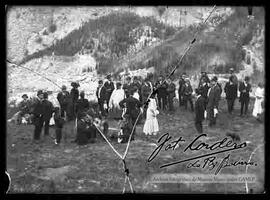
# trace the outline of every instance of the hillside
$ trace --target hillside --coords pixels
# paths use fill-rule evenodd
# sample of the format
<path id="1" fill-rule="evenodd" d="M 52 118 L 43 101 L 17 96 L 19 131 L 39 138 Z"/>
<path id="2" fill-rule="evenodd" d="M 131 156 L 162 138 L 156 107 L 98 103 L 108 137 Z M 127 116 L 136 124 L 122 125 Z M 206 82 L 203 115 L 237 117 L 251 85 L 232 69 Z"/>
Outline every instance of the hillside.
<path id="1" fill-rule="evenodd" d="M 120 7 L 34 7 L 30 8 L 20 7 L 14 7 L 8 13 L 8 58 L 13 61 L 51 78 L 59 85 L 65 84 L 69 86 L 71 81 L 79 81 L 84 85 L 80 89 L 89 90 L 89 97 L 95 89 L 98 77 L 110 72 L 117 74 L 124 71 L 153 68 L 156 74 L 166 73 L 171 69 L 167 66 L 172 66 L 182 54 L 186 46 L 202 22 L 206 18 L 211 7 L 200 8 L 196 7 Z M 176 77 L 183 71 L 193 74 L 205 69 L 211 73 L 227 73 L 229 67 L 233 67 L 239 72 L 238 76 L 252 75 L 255 82 L 264 76 L 264 8 L 254 8 L 255 19 L 251 23 L 247 19 L 247 7 L 234 7 L 228 8 L 218 7 L 205 26 L 201 27 L 201 31 L 194 46 L 184 59 L 182 64 L 176 72 Z M 42 88 L 55 91 L 60 89 L 33 73 L 23 74 L 26 70 L 8 65 L 9 77 L 9 95 L 13 96 L 23 92 L 32 91 Z M 24 80 L 24 85 L 20 84 L 18 80 Z"/>

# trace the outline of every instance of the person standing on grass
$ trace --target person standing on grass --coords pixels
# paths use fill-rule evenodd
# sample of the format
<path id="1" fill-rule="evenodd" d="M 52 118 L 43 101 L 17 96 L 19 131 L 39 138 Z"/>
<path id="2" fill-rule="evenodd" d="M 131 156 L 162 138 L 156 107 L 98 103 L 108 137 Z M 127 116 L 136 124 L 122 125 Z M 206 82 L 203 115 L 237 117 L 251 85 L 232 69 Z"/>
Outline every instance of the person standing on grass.
<path id="1" fill-rule="evenodd" d="M 115 89 L 114 84 L 111 78 L 111 75 L 110 74 L 106 76 L 107 80 L 104 84 L 104 87 L 106 91 L 106 97 L 107 109 L 109 106 L 109 101 L 111 97 L 112 93 L 114 90 Z"/>
<path id="2" fill-rule="evenodd" d="M 179 107 L 180 107 L 184 105 L 183 96 L 182 90 L 184 89 L 182 89 L 185 83 L 186 73 L 183 73 L 180 78 L 179 83 L 178 93 L 179 95 Z"/>
<path id="3" fill-rule="evenodd" d="M 228 110 L 229 114 L 232 114 L 232 112 L 234 109 L 234 104 L 235 100 L 237 97 L 237 85 L 233 83 L 234 79 L 232 75 L 229 79 L 229 80 L 226 84 L 224 89 L 226 96 L 228 106 Z"/>
<path id="4" fill-rule="evenodd" d="M 209 84 L 207 83 L 205 78 L 204 77 L 201 81 L 201 83 L 198 89 L 201 90 L 202 93 L 200 94 L 204 97 L 205 101 L 205 109 L 207 105 L 207 96 L 209 88 Z"/>
<path id="5" fill-rule="evenodd" d="M 70 92 L 69 100 L 68 111 L 69 109 L 68 116 L 69 120 L 71 120 L 75 119 L 75 107 L 79 97 L 79 92 L 78 88 L 80 85 L 78 83 L 74 82 L 71 83 L 72 88 Z"/>
<path id="6" fill-rule="evenodd" d="M 62 129 L 64 125 L 65 121 L 64 116 L 61 115 L 60 109 L 59 107 L 55 107 L 54 112 L 55 129 L 55 136 L 56 134 L 55 144 L 60 144 L 62 137 Z"/>
<path id="7" fill-rule="evenodd" d="M 116 86 L 116 90 L 114 90 L 111 96 L 109 103 L 110 115 L 115 119 L 121 119 L 122 111 L 122 110 L 119 105 L 119 102 L 123 100 L 125 97 L 125 93 L 123 89 L 121 87 L 121 83 L 119 82 L 117 82 Z"/>
<path id="8" fill-rule="evenodd" d="M 48 93 L 46 92 L 43 93 L 44 98 L 42 102 L 43 110 L 43 114 L 41 115 L 43 115 L 42 119 L 44 124 L 44 135 L 46 139 L 49 135 L 49 125 L 51 117 L 52 117 L 53 111 L 54 110 L 52 102 L 51 103 L 48 99 Z"/>
<path id="9" fill-rule="evenodd" d="M 175 111 L 173 103 L 173 100 L 175 96 L 175 91 L 176 87 L 174 83 L 172 81 L 170 77 L 167 80 L 168 85 L 167 90 L 168 99 L 169 107 L 169 111 L 173 112 Z"/>
<path id="10" fill-rule="evenodd" d="M 193 112 L 194 111 L 192 98 L 192 94 L 193 90 L 191 84 L 190 85 L 190 81 L 187 77 L 185 80 L 185 83 L 182 88 L 183 99 L 185 108 L 187 111 L 187 105 L 188 101 L 191 107 L 191 111 Z"/>
<path id="11" fill-rule="evenodd" d="M 157 116 L 159 113 L 158 109 L 157 108 L 157 104 L 155 99 L 155 95 L 154 97 L 153 93 L 149 99 L 149 102 L 147 108 L 146 120 L 143 128 L 143 132 L 147 135 L 156 135 L 158 133 L 159 129 L 158 123 Z"/>
<path id="12" fill-rule="evenodd" d="M 37 92 L 37 98 L 35 100 L 35 104 L 33 106 L 33 113 L 32 111 L 33 119 L 33 123 L 35 127 L 34 130 L 33 140 L 34 142 L 38 142 L 40 139 L 40 137 L 42 129 L 43 123 L 44 123 L 43 118 L 43 107 L 42 103 L 44 96 L 42 89 Z"/>
<path id="13" fill-rule="evenodd" d="M 159 76 L 158 81 L 156 84 L 157 92 L 158 105 L 159 109 L 165 110 L 167 106 L 167 91 L 166 91 L 168 86 L 166 82 L 163 83 L 164 78 L 163 76 Z"/>
<path id="14" fill-rule="evenodd" d="M 120 107 L 123 108 L 125 107 L 126 109 L 125 115 L 126 113 L 129 116 L 133 126 L 135 125 L 136 120 L 138 116 L 141 111 L 141 108 L 143 104 L 137 99 L 133 97 L 134 92 L 132 89 L 131 92 L 128 98 L 126 98 L 123 100 L 119 102 Z M 134 140 L 135 135 L 136 127 L 134 129 L 134 133 L 132 137 L 132 140 Z"/>
<path id="15" fill-rule="evenodd" d="M 216 119 L 218 111 L 218 106 L 220 98 L 220 93 L 221 95 L 220 88 L 217 84 L 217 80 L 218 80 L 216 76 L 214 76 L 211 80 L 210 86 L 211 86 L 208 92 L 207 106 L 206 108 L 207 114 L 209 121 L 209 127 L 211 127 L 215 125 L 216 123 Z"/>
<path id="16" fill-rule="evenodd" d="M 80 93 L 80 97 L 76 104 L 75 109 L 76 117 L 78 114 L 78 113 L 87 111 L 89 108 L 89 102 L 86 98 L 85 100 L 85 95 L 84 91 L 81 91 Z"/>
<path id="17" fill-rule="evenodd" d="M 241 104 L 241 111 L 240 116 L 243 116 L 243 111 L 244 111 L 244 114 L 247 115 L 249 103 L 250 97 L 250 92 L 252 91 L 251 88 L 251 84 L 249 83 L 250 79 L 247 75 L 244 79 L 244 82 L 242 82 L 239 84 L 239 88 L 240 96 L 239 101 Z M 245 112 L 244 110 L 245 109 Z"/>
<path id="18" fill-rule="evenodd" d="M 100 80 L 98 82 L 98 87 L 96 92 L 97 100 L 98 98 L 99 109 L 101 112 L 102 116 L 105 116 L 106 115 L 104 107 L 104 105 L 106 101 L 106 90 L 104 86 L 103 87 L 103 82 L 104 81 Z"/>
<path id="19" fill-rule="evenodd" d="M 67 89 L 65 85 L 63 85 L 61 89 L 62 91 L 58 93 L 57 97 L 58 103 L 59 101 L 61 111 L 61 115 L 62 117 L 66 116 L 68 103 L 69 93 L 66 89 Z"/>
<path id="20" fill-rule="evenodd" d="M 197 89 L 195 90 L 196 92 L 197 97 L 196 95 L 195 108 L 195 125 L 196 129 L 198 132 L 199 133 L 203 133 L 203 129 L 202 122 L 204 119 L 204 114 L 206 109 L 205 106 L 205 101 L 206 101 L 204 96 L 201 94 L 203 94 L 203 90 L 201 89 Z"/>
<path id="21" fill-rule="evenodd" d="M 263 84 L 261 83 L 259 83 L 257 89 L 256 87 L 255 95 L 255 99 L 256 97 L 255 101 L 252 115 L 258 119 L 259 119 L 259 117 L 263 112 L 263 106 L 262 106 L 264 99 L 264 91 Z"/>

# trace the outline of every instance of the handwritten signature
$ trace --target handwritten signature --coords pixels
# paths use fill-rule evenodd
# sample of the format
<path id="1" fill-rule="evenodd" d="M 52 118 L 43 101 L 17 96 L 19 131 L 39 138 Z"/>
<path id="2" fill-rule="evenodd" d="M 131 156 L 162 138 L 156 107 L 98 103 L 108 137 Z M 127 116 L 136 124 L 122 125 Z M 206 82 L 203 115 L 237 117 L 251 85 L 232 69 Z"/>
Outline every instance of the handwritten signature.
<path id="1" fill-rule="evenodd" d="M 191 152 L 203 150 L 208 150 L 211 152 L 209 153 L 181 160 L 176 161 L 161 165 L 160 168 L 163 168 L 182 163 L 190 161 L 193 161 L 187 164 L 187 168 L 196 168 L 198 167 L 205 168 L 206 166 L 210 168 L 209 171 L 217 167 L 215 174 L 219 173 L 221 169 L 231 166 L 244 165 L 255 165 L 255 162 L 238 161 L 234 162 L 230 162 L 229 157 L 230 159 L 230 153 L 220 162 L 217 161 L 217 156 L 213 156 L 226 152 L 229 152 L 242 149 L 246 147 L 247 143 L 245 142 L 238 144 L 234 142 L 226 137 L 219 141 L 209 144 L 208 143 L 199 141 L 202 137 L 207 137 L 207 134 L 201 134 L 195 138 L 184 148 L 183 152 L 191 151 Z M 171 150 L 175 151 L 176 147 L 180 147 L 186 142 L 182 136 L 175 140 L 173 140 L 169 133 L 164 133 L 158 140 L 158 145 L 151 154 L 148 159 L 148 162 L 152 162 L 159 154 L 163 150 L 167 151 Z M 205 158 L 201 164 L 200 160 L 201 158 Z"/>

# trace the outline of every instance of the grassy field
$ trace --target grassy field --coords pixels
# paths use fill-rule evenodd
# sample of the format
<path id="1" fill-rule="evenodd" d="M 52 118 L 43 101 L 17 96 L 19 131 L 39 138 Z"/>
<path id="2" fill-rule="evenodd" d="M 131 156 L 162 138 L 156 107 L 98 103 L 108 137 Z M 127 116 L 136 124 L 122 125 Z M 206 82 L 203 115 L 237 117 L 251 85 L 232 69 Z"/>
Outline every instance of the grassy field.
<path id="1" fill-rule="evenodd" d="M 121 161 L 105 142 L 100 138 L 97 143 L 79 147 L 75 143 L 71 143 L 75 136 L 72 126 L 73 126 L 73 121 L 64 128 L 66 138 L 60 146 L 56 146 L 51 138 L 45 140 L 40 144 L 31 144 L 34 126 L 30 125 L 21 125 L 7 124 L 7 169 L 11 177 L 11 186 L 10 193 L 121 193 L 124 185 L 124 175 Z M 194 183 L 190 184 L 180 183 L 153 183 L 149 181 L 151 176 L 156 173 L 183 173 L 192 174 L 196 173 L 207 174 L 214 174 L 205 169 L 189 169 L 186 167 L 187 163 L 180 164 L 161 169 L 159 167 L 163 164 L 207 153 L 210 151 L 202 150 L 196 153 L 183 152 L 183 147 L 178 148 L 174 151 L 164 151 L 151 163 L 146 161 L 155 148 L 151 143 L 156 142 L 159 137 L 165 133 L 170 133 L 171 136 L 177 140 L 180 135 L 187 141 L 192 141 L 197 135 L 194 125 L 194 113 L 180 108 L 176 105 L 177 111 L 173 114 L 165 113 L 161 113 L 158 117 L 160 128 L 160 133 L 156 136 L 149 138 L 145 137 L 142 131 L 143 124 L 137 125 L 137 134 L 135 140 L 131 144 L 126 160 L 127 165 L 130 171 L 130 179 L 136 193 L 245 193 L 245 183 Z M 236 159 L 241 157 L 247 162 L 253 150 L 259 145 L 264 143 L 264 124 L 259 123 L 252 116 L 240 118 L 239 113 L 240 106 L 238 100 L 236 103 L 236 110 L 233 116 L 228 115 L 226 109 L 227 108 L 225 100 L 220 101 L 221 109 L 216 128 L 208 128 L 204 121 L 204 131 L 208 136 L 206 139 L 209 143 L 222 140 L 227 132 L 235 132 L 240 136 L 241 142 L 246 141 L 250 141 L 245 149 L 232 152 L 231 159 Z M 257 162 L 257 166 L 249 166 L 248 171 L 249 174 L 255 174 L 257 178 L 255 183 L 249 183 L 248 187 L 253 189 L 254 194 L 263 192 L 264 178 L 264 144 L 253 154 L 252 161 Z M 245 174 L 245 166 L 240 165 L 235 167 L 228 167 L 222 170 L 220 174 Z M 113 142 L 116 149 L 123 155 L 126 145 Z M 110 121 L 110 127 L 118 128 L 116 121 Z M 50 128 L 50 135 L 54 138 L 54 127 Z M 228 153 L 222 153 L 217 158 L 224 158 Z M 252 101 L 249 108 L 251 113 L 253 107 L 254 101 Z M 130 191 L 127 184 L 126 191 Z"/>

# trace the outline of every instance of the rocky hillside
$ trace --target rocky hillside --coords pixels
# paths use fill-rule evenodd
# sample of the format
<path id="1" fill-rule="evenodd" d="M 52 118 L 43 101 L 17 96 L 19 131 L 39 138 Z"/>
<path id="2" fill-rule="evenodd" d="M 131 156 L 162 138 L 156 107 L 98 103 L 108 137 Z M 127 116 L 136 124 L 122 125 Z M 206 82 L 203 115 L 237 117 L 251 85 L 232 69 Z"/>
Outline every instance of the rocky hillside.
<path id="1" fill-rule="evenodd" d="M 247 20 L 247 7 L 232 7 L 228 8 L 218 7 L 205 26 L 201 27 L 202 22 L 207 16 L 212 7 L 107 7 L 11 7 L 7 13 L 8 41 L 8 59 L 52 79 L 59 85 L 65 84 L 69 86 L 71 81 L 80 81 L 82 89 L 88 91 L 90 97 L 96 87 L 97 78 L 109 72 L 118 72 L 122 74 L 124 71 L 145 70 L 149 68 L 155 73 L 166 73 L 170 70 L 170 66 L 174 65 L 199 26 L 201 31 L 194 46 L 184 59 L 183 63 L 177 71 L 176 76 L 183 71 L 193 74 L 198 72 L 202 69 L 219 74 L 227 72 L 228 68 L 233 67 L 238 71 L 240 76 L 257 74 L 253 77 L 263 77 L 264 61 L 264 8 L 254 8 L 255 19 L 251 22 Z M 9 96 L 13 96 L 23 92 L 32 91 L 42 88 L 55 91 L 60 88 L 38 76 L 24 69 L 8 65 Z"/>

